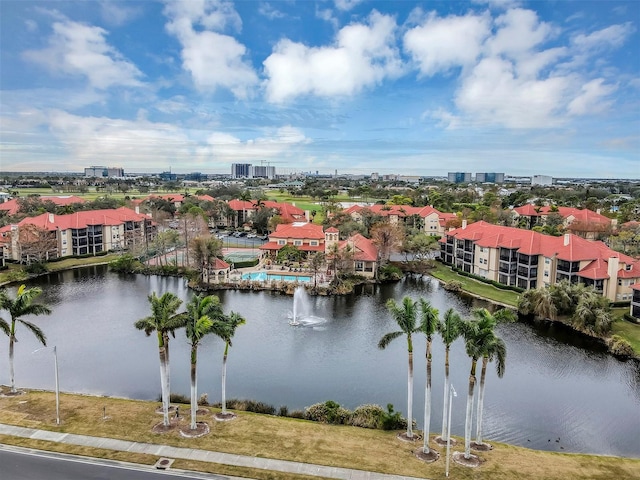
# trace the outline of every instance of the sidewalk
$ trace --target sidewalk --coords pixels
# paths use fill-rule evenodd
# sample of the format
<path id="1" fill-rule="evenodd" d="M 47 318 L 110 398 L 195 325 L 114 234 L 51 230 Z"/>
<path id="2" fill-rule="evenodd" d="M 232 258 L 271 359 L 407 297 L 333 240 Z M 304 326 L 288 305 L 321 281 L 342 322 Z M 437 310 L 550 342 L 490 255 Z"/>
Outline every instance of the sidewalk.
<path id="1" fill-rule="evenodd" d="M 416 477 L 411 477 L 378 473 L 352 469 L 317 465 L 281 460 L 254 457 L 210 451 L 128 441 L 67 433 L 61 433 L 15 426 L 0 424 L 0 434 L 33 439 L 57 442 L 71 445 L 91 447 L 119 451 L 147 454 L 175 459 L 193 460 L 279 472 L 283 472 L 347 480 L 416 480 Z"/>

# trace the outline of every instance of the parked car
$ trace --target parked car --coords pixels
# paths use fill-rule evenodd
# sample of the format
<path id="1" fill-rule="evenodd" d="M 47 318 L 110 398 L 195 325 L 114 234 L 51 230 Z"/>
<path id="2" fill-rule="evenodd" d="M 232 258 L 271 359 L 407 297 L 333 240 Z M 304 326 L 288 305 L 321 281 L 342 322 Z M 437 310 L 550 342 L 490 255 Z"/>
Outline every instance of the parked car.
<path id="1" fill-rule="evenodd" d="M 255 238 L 258 236 L 254 233 L 249 233 L 248 235 L 247 233 L 247 238 Z"/>

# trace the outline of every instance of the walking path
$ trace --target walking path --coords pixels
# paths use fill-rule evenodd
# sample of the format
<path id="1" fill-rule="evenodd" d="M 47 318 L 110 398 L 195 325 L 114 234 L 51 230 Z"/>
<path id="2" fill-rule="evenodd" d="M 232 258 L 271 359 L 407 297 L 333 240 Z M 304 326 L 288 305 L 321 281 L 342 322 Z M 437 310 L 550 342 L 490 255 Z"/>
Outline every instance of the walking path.
<path id="1" fill-rule="evenodd" d="M 199 461 L 252 468 L 277 472 L 282 472 L 347 480 L 416 480 L 416 477 L 412 477 L 379 473 L 352 469 L 318 465 L 289 461 L 254 457 L 210 451 L 153 444 L 67 433 L 62 433 L 8 425 L 0 424 L 0 434 L 33 439 L 49 441 L 73 445 L 147 454 L 175 459 L 182 459 Z"/>

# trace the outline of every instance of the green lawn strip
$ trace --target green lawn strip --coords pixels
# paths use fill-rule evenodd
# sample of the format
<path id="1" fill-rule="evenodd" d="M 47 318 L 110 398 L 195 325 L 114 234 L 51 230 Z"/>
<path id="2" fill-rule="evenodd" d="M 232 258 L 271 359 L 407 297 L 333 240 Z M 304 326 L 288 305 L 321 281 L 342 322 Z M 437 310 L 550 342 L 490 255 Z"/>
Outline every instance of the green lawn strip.
<path id="1" fill-rule="evenodd" d="M 211 428 L 210 434 L 200 438 L 184 438 L 176 431 L 163 434 L 153 434 L 150 427 L 162 421 L 162 416 L 154 412 L 160 403 L 104 397 L 62 394 L 60 400 L 62 426 L 55 425 L 55 396 L 52 392 L 31 391 L 19 397 L 0 397 L 0 422 L 45 430 L 199 449 L 268 458 L 434 479 L 444 479 L 444 448 L 433 446 L 441 455 L 440 460 L 432 464 L 425 464 L 414 456 L 413 451 L 420 446 L 398 441 L 395 432 L 321 424 L 309 421 L 243 412 L 238 412 L 238 418 L 229 422 L 214 422 L 211 414 L 219 410 L 211 408 L 208 414 L 199 416 L 198 420 L 208 422 Z M 478 454 L 483 462 L 479 468 L 471 469 L 451 463 L 451 477 L 464 480 L 509 480 L 515 478 L 520 480 L 615 479 L 620 480 L 640 478 L 640 460 L 608 456 L 564 454 L 534 450 L 493 442 L 494 450 Z M 278 473 L 271 476 L 259 476 L 253 471 L 222 471 L 216 466 L 193 462 L 177 461 L 174 465 L 178 468 L 214 468 L 216 473 L 264 478 L 297 480 L 305 477 L 288 477 Z M 181 405 L 182 425 L 188 426 L 188 405 Z M 453 451 L 460 451 L 463 442 L 459 442 Z M 143 458 L 143 463 L 148 463 L 151 459 Z"/>
<path id="2" fill-rule="evenodd" d="M 429 274 L 445 283 L 454 280 L 460 282 L 464 291 L 481 297 L 501 303 L 513 306 L 517 306 L 518 297 L 518 293 L 511 291 L 498 289 L 492 285 L 486 284 L 471 278 L 460 275 L 452 270 L 451 268 L 437 262 L 435 268 L 429 271 Z"/>

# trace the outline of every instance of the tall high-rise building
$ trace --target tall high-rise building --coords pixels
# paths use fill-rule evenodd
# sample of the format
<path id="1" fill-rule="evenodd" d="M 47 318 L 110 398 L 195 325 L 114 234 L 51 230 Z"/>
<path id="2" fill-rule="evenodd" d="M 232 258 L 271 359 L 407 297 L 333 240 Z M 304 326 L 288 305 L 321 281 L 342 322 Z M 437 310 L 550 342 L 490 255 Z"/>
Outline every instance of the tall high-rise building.
<path id="1" fill-rule="evenodd" d="M 481 183 L 493 183 L 500 184 L 504 183 L 504 173 L 476 173 L 476 182 Z"/>
<path id="2" fill-rule="evenodd" d="M 471 173 L 461 172 L 449 172 L 448 175 L 448 181 L 452 183 L 466 183 L 471 182 Z"/>
<path id="3" fill-rule="evenodd" d="M 252 164 L 239 164 L 233 163 L 231 169 L 231 174 L 233 179 L 242 178 L 252 178 Z"/>
<path id="4" fill-rule="evenodd" d="M 85 177 L 92 177 L 107 178 L 115 177 L 119 178 L 124 177 L 124 172 L 123 168 L 117 167 L 93 166 L 87 167 L 84 170 Z"/>

